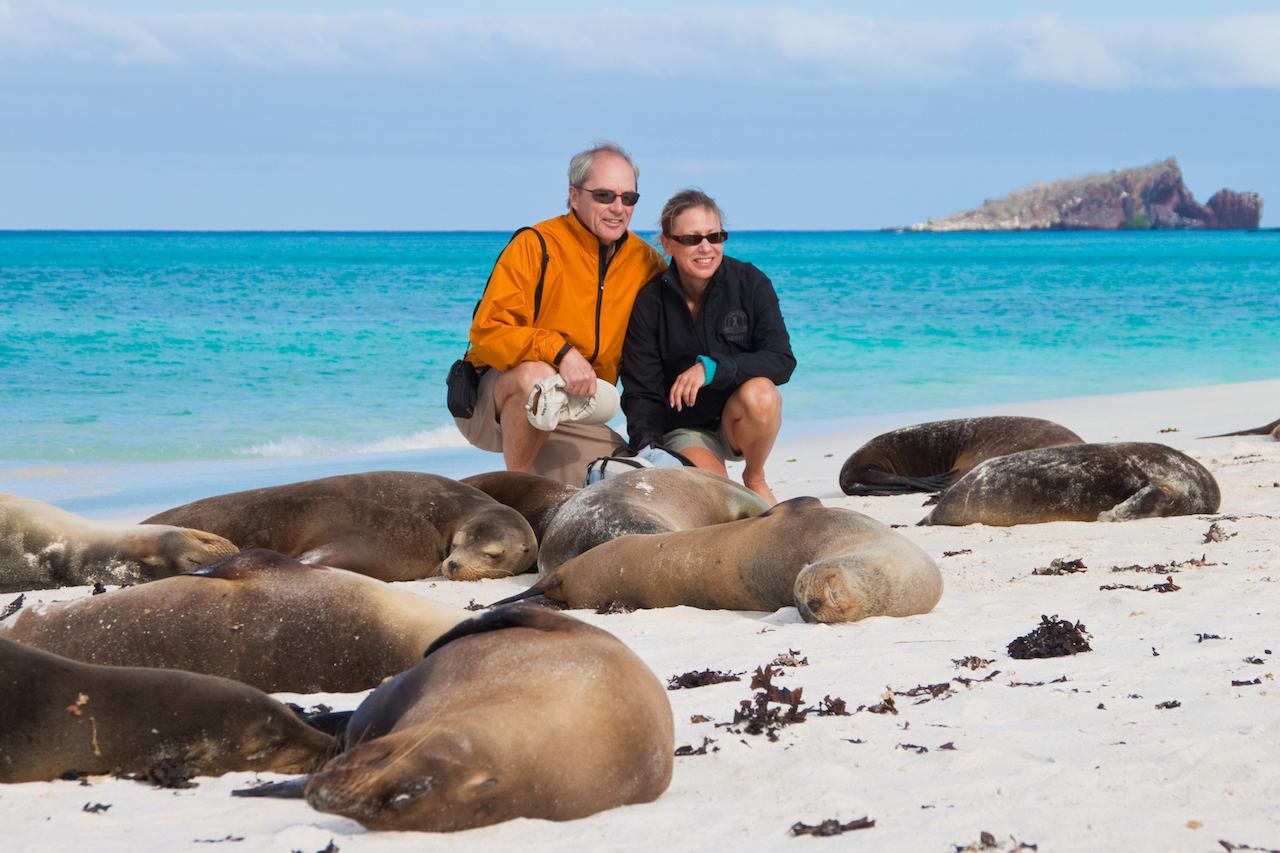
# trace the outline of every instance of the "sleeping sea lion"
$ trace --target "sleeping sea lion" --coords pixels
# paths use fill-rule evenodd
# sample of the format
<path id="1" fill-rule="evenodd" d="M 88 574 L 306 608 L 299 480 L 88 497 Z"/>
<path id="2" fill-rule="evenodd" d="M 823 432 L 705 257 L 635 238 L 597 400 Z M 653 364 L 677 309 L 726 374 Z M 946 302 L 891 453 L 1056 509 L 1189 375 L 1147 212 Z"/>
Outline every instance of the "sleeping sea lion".
<path id="1" fill-rule="evenodd" d="M 194 573 L 78 599 L 25 608 L 0 622 L 0 636 L 87 663 L 179 669 L 234 679 L 268 692 L 353 692 L 367 689 L 417 663 L 429 643 L 472 614 L 358 574 L 322 566 L 309 566 L 268 550 L 252 550 L 233 555 Z"/>
<path id="2" fill-rule="evenodd" d="M 317 810 L 346 816 L 373 830 L 457 831 L 521 817 L 568 821 L 622 805 L 654 801 L 667 787 L 673 770 L 674 732 L 671 708 L 662 684 L 641 660 L 613 635 L 550 609 L 524 604 L 493 611 L 461 624 L 435 642 L 421 663 L 376 689 L 354 713 L 346 730 L 345 750 L 312 777 L 304 790 L 308 803 Z"/>
<path id="3" fill-rule="evenodd" d="M 306 725 L 288 708 L 252 687 L 230 680 L 180 671 L 84 664 L 0 638 L 0 782 L 53 781 L 68 773 L 103 774 L 114 772 L 140 772 L 165 761 L 178 762 L 189 775 L 219 775 L 233 771 L 304 773 L 317 769 L 334 751 L 333 738 Z"/>
<path id="4" fill-rule="evenodd" d="M 1143 518 L 1217 512 L 1221 499 L 1219 487 L 1211 473 L 1191 457 L 1160 443 L 1118 443 L 1073 445 L 1024 451 L 985 461 L 946 491 L 922 525 L 964 525 L 976 523 L 999 526 L 1057 521 L 1122 521 Z"/>
<path id="5" fill-rule="evenodd" d="M 650 534 L 693 529 L 753 517 L 765 512 L 770 506 L 759 495 L 721 475 L 691 467 L 654 467 L 638 469 L 607 478 L 583 489 L 564 504 L 553 520 L 542 542 L 538 564 L 540 572 L 550 571 L 572 558 L 600 544 L 627 534 Z"/>
<path id="6" fill-rule="evenodd" d="M 560 565 L 528 590 L 499 604 L 540 595 L 576 608 L 596 608 L 612 604 L 648 608 L 684 605 L 707 609 L 771 611 L 794 604 L 807 622 L 848 622 L 876 615 L 904 616 L 930 612 L 942 594 L 942 578 L 936 563 L 917 545 L 880 522 L 855 511 L 824 507 L 815 497 L 786 500 L 757 517 L 673 533 L 628 535 L 603 543 Z"/>
<path id="7" fill-rule="evenodd" d="M 140 583 L 170 576 L 211 562 L 237 550 L 231 542 L 206 532 L 161 524 L 108 524 L 85 519 L 46 503 L 17 495 L 0 493 L 0 593 L 92 584 L 96 582 L 113 584 Z"/>
<path id="8" fill-rule="evenodd" d="M 1051 421 L 1036 418 L 1009 416 L 990 416 L 932 422 L 910 426 L 877 436 L 854 452 L 843 465 L 839 477 L 840 488 L 848 495 L 892 495 L 916 492 L 936 492 L 944 490 L 986 459 L 1035 448 L 1083 443 L 1083 439 L 1072 431 Z"/>
<path id="9" fill-rule="evenodd" d="M 303 561 L 346 569 L 387 581 L 411 580 L 441 574 L 455 581 L 507 576 L 530 570 L 537 557 L 537 543 L 530 526 L 519 513 L 473 488 L 444 477 L 424 473 L 385 471 L 338 476 L 211 497 L 160 513 L 147 521 L 188 525 L 220 534 L 244 549 L 267 548 Z"/>

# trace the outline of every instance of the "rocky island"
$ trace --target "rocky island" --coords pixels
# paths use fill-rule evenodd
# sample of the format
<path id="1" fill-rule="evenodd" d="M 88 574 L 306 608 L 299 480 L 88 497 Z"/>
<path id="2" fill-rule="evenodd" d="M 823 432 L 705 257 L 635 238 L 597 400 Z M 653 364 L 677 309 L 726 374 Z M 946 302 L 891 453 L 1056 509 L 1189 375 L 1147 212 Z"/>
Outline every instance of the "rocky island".
<path id="1" fill-rule="evenodd" d="M 978 208 L 908 227 L 912 231 L 1119 230 L 1134 229 L 1233 229 L 1258 228 L 1263 201 L 1256 192 L 1238 193 L 1230 189 L 1219 190 L 1204 206 L 1197 202 L 1185 185 L 1175 158 L 1171 157 L 1164 162 L 1108 174 L 1095 174 L 1051 182 L 1040 182 L 1012 192 L 1000 199 L 986 201 Z"/>

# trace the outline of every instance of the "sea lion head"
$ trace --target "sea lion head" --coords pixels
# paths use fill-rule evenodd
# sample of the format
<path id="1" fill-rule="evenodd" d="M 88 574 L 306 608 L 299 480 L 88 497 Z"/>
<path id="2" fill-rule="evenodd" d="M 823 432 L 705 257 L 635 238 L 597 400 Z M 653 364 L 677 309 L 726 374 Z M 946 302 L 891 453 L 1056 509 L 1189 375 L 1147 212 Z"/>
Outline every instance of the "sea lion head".
<path id="1" fill-rule="evenodd" d="M 512 769 L 487 754 L 484 738 L 474 738 L 463 728 L 432 721 L 362 743 L 337 756 L 312 777 L 306 788 L 305 799 L 315 810 L 345 816 L 372 830 L 408 830 L 446 832 L 492 824 L 515 817 L 519 812 L 511 810 L 512 795 L 506 791 L 515 775 Z"/>
<path id="2" fill-rule="evenodd" d="M 496 504 L 474 513 L 454 534 L 448 554 L 436 572 L 451 580 L 474 580 L 510 576 L 523 573 L 533 566 L 538 554 L 538 543 L 527 520 L 512 507 Z"/>
<path id="3" fill-rule="evenodd" d="M 806 566 L 797 575 L 793 589 L 794 602 L 804 621 L 829 623 L 858 621 L 870 614 L 884 611 L 877 608 L 877 596 L 883 597 L 885 590 L 877 590 L 865 571 L 865 560 L 860 554 L 847 554 L 819 561 Z"/>
<path id="4" fill-rule="evenodd" d="M 238 548 L 225 538 L 203 531 L 166 525 L 142 524 L 123 539 L 119 559 L 138 564 L 140 580 L 154 580 L 187 572 L 239 552 Z"/>

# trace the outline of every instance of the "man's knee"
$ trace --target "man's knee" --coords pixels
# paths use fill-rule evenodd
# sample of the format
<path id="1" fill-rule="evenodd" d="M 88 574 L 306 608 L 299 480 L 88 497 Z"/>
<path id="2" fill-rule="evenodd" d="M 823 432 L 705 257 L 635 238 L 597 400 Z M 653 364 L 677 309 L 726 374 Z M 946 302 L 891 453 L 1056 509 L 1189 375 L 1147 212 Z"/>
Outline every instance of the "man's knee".
<path id="1" fill-rule="evenodd" d="M 746 382 L 735 391 L 733 398 L 737 400 L 743 408 L 746 415 L 754 419 L 767 420 L 779 415 L 782 408 L 782 396 L 776 385 L 766 377 L 754 377 Z"/>
<path id="2" fill-rule="evenodd" d="M 493 390 L 495 405 L 500 421 L 502 409 L 513 396 L 523 406 L 536 384 L 555 374 L 555 369 L 552 365 L 539 361 L 527 361 L 513 366 L 498 377 Z"/>

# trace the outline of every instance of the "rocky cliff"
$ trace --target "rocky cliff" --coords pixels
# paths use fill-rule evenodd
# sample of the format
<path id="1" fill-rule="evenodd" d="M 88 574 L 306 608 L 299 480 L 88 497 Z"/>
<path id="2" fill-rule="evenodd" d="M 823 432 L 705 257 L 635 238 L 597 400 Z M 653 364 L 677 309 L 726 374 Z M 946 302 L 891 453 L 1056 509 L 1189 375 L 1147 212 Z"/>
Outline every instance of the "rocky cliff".
<path id="1" fill-rule="evenodd" d="M 910 226 L 911 231 L 1097 230 L 1152 229 L 1235 229 L 1259 227 L 1263 201 L 1257 193 L 1222 189 L 1204 205 L 1199 204 L 1186 187 L 1174 157 L 1142 168 L 1036 184 L 1013 192 L 1000 199 L 987 201 L 977 209 Z"/>

